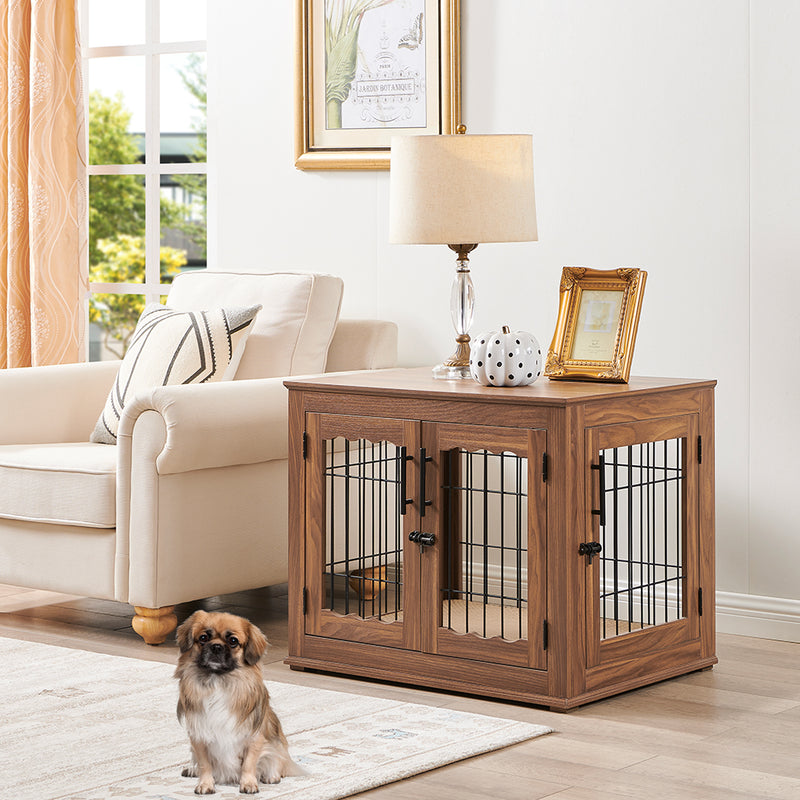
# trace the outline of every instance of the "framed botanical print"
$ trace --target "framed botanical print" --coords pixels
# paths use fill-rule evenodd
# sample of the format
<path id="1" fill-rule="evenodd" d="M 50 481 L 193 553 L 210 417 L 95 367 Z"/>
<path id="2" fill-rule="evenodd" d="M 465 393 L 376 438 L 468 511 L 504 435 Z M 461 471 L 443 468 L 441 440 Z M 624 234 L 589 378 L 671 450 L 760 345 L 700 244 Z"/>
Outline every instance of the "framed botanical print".
<path id="1" fill-rule="evenodd" d="M 625 383 L 629 378 L 636 335 L 647 273 L 638 268 L 622 268 L 611 270 L 601 270 L 579 267 L 564 267 L 562 271 L 559 308 L 556 328 L 545 365 L 545 375 L 552 379 L 590 380 Z"/>
<path id="2" fill-rule="evenodd" d="M 407 134 L 454 134 L 460 123 L 460 0 L 296 0 L 296 79 L 295 166 L 300 169 L 389 169 L 391 136 Z"/>

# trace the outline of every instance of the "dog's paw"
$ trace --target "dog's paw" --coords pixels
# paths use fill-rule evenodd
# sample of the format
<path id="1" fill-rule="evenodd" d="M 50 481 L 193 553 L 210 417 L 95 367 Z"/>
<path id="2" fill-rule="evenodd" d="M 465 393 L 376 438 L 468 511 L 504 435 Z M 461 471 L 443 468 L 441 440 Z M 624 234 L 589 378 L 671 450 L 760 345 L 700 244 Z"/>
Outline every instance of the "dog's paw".
<path id="1" fill-rule="evenodd" d="M 239 789 L 240 793 L 245 794 L 254 794 L 259 793 L 259 785 L 257 781 L 253 778 L 247 779 L 244 777 L 240 783 Z"/>
<path id="2" fill-rule="evenodd" d="M 198 795 L 205 795 L 214 794 L 216 790 L 214 780 L 202 780 L 195 786 L 194 793 Z"/>
<path id="3" fill-rule="evenodd" d="M 187 777 L 194 778 L 198 777 L 199 773 L 198 768 L 194 765 L 183 767 L 181 773 L 182 777 Z"/>

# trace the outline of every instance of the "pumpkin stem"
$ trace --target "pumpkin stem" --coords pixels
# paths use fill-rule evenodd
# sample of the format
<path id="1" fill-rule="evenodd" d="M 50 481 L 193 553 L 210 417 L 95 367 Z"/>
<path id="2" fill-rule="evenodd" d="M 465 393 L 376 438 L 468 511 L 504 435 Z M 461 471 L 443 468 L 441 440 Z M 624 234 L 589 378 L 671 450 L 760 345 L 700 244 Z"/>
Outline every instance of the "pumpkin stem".
<path id="1" fill-rule="evenodd" d="M 509 326 L 502 326 L 502 333 L 505 334 L 509 334 L 511 331 Z"/>

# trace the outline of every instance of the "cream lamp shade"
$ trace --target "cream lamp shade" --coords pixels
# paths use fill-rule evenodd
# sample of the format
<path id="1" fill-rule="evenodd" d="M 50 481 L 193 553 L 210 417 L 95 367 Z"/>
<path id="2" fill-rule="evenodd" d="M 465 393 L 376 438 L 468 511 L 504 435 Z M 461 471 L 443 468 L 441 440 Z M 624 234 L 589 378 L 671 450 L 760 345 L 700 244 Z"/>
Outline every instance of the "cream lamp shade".
<path id="1" fill-rule="evenodd" d="M 390 216 L 389 241 L 393 243 L 418 244 L 448 244 L 535 241 L 537 236 L 533 175 L 532 135 L 477 135 L 457 134 L 451 135 L 393 137 L 391 145 Z"/>

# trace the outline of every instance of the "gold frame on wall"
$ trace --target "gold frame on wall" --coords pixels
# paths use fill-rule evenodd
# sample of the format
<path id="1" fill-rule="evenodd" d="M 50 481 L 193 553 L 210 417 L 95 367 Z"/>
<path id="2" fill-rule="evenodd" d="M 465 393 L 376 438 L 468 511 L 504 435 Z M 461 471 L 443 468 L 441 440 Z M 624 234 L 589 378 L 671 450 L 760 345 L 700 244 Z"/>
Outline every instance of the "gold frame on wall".
<path id="1" fill-rule="evenodd" d="M 601 270 L 579 267 L 564 267 L 562 271 L 558 317 L 552 342 L 546 359 L 545 374 L 549 379 L 586 380 L 627 383 L 629 376 L 647 273 L 639 268 L 622 268 L 611 270 Z"/>
<path id="2" fill-rule="evenodd" d="M 460 0 L 424 0 L 424 19 L 435 18 L 435 24 L 427 26 L 426 30 L 439 31 L 435 41 L 426 42 L 427 62 L 425 103 L 428 110 L 426 117 L 427 127 L 387 127 L 355 130 L 322 128 L 319 121 L 325 118 L 325 93 L 324 0 L 296 0 L 296 98 L 295 121 L 295 167 L 305 170 L 355 170 L 388 169 L 390 162 L 389 136 L 405 134 L 455 134 L 461 121 L 460 52 Z M 383 5 L 390 6 L 390 0 L 369 10 L 369 14 L 378 14 Z M 433 94 L 426 92 L 429 85 Z"/>

